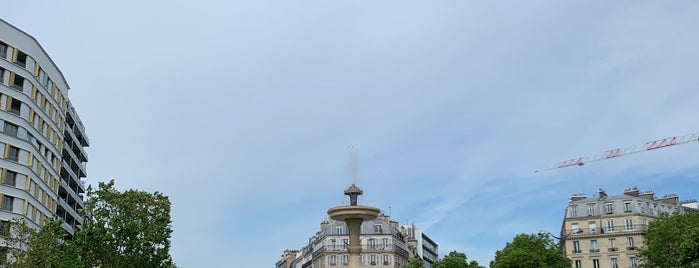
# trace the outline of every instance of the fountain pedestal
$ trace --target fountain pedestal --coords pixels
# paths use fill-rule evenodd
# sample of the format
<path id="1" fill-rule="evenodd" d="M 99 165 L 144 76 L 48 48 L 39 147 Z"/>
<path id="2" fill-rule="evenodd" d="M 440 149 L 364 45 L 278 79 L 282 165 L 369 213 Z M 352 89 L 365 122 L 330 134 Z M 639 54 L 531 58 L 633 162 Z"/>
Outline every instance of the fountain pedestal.
<path id="1" fill-rule="evenodd" d="M 360 235 L 362 221 L 376 219 L 380 211 L 380 209 L 373 207 L 356 205 L 357 196 L 362 194 L 362 191 L 353 184 L 345 192 L 345 194 L 350 196 L 351 205 L 347 206 L 341 206 L 330 208 L 327 212 L 332 219 L 345 222 L 347 224 L 349 233 L 349 246 L 348 251 L 350 256 L 348 266 L 350 268 L 361 268 L 360 254 L 362 250 L 360 243 Z"/>

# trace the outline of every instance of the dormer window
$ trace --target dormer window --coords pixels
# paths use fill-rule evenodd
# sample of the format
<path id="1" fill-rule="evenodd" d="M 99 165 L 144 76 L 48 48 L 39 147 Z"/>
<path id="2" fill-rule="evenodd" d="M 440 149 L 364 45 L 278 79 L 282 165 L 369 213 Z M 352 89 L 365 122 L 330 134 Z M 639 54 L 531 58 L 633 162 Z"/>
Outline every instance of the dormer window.
<path id="1" fill-rule="evenodd" d="M 384 233 L 382 231 L 382 225 L 380 224 L 375 224 L 374 227 L 375 233 L 380 234 Z"/>

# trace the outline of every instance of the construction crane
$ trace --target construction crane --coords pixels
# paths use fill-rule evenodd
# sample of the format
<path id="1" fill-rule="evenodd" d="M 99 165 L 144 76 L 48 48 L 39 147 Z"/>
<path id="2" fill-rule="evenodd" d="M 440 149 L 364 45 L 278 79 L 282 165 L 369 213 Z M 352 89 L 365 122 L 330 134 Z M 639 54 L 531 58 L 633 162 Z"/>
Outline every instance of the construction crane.
<path id="1" fill-rule="evenodd" d="M 559 162 L 551 166 L 533 171 L 536 172 L 534 173 L 573 166 L 581 166 L 588 163 L 598 161 L 619 157 L 642 152 L 654 150 L 671 146 L 688 143 L 696 141 L 699 142 L 699 133 L 691 133 L 683 136 L 676 136 L 647 142 L 643 145 L 631 147 L 613 149 L 597 155 L 586 157 L 581 157 Z"/>

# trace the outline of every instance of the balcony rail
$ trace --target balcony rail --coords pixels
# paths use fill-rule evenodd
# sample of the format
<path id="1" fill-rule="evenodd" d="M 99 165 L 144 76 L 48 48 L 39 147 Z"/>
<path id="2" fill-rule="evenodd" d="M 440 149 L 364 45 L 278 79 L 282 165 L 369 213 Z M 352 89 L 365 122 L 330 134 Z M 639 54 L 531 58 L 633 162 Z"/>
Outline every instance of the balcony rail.
<path id="1" fill-rule="evenodd" d="M 568 238 L 575 236 L 590 235 L 595 235 L 608 233 L 631 232 L 646 231 L 648 228 L 648 226 L 643 224 L 635 224 L 632 226 L 628 226 L 622 225 L 616 226 L 613 228 L 608 227 L 596 228 L 586 228 L 568 229 L 564 231 L 570 234 Z"/>

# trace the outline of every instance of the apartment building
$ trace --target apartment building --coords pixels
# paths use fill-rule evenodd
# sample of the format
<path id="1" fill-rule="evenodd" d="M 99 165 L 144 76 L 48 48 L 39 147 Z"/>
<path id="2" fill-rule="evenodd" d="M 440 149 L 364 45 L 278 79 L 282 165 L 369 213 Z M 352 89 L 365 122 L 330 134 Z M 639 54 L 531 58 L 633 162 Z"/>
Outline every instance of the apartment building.
<path id="1" fill-rule="evenodd" d="M 438 244 L 420 230 L 416 228 L 414 224 L 407 224 L 402 226 L 401 227 L 401 232 L 405 234 L 405 238 L 410 249 L 413 257 L 417 257 L 423 260 L 423 268 L 431 268 L 434 263 L 438 260 Z"/>
<path id="2" fill-rule="evenodd" d="M 641 192 L 635 187 L 630 189 L 626 189 L 623 194 L 609 196 L 603 189 L 599 189 L 597 196 L 589 198 L 584 194 L 578 194 L 572 195 L 566 210 L 562 228 L 562 233 L 567 257 L 572 260 L 573 267 L 608 268 L 634 268 L 639 266 L 640 262 L 638 255 L 638 251 L 643 244 L 643 236 L 647 229 L 648 223 L 666 213 L 682 212 L 696 208 L 697 200 L 680 201 L 676 194 L 668 194 L 657 199 L 652 191 Z"/>
<path id="3" fill-rule="evenodd" d="M 85 187 L 82 178 L 86 177 L 86 168 L 87 156 L 85 148 L 90 145 L 83 125 L 68 97 L 69 87 L 63 74 L 35 38 L 5 21 L 0 19 L 0 147 L 3 153 L 0 162 L 0 230 L 4 230 L 7 222 L 14 218 L 22 218 L 34 228 L 42 226 L 48 219 L 57 216 L 64 220 L 63 228 L 72 235 L 83 221 L 78 211 L 84 208 L 83 197 Z"/>
<path id="4" fill-rule="evenodd" d="M 431 255 L 427 256 L 432 264 L 438 255 L 436 243 L 430 239 L 412 225 L 408 225 L 403 228 L 399 228 L 398 222 L 385 215 L 381 215 L 373 220 L 367 220 L 362 223 L 360 233 L 360 243 L 362 247 L 361 258 L 361 267 L 404 267 L 410 259 L 417 257 L 426 258 L 415 254 L 423 251 L 423 247 L 428 247 Z M 347 226 L 345 222 L 326 219 L 321 222 L 320 230 L 310 238 L 308 244 L 299 250 L 286 250 L 276 264 L 276 268 L 313 268 L 336 267 L 347 267 L 349 260 L 348 248 L 349 242 L 349 235 Z M 404 231 L 412 230 L 413 237 L 411 239 Z M 418 244 L 416 236 L 420 238 L 422 244 Z"/>

